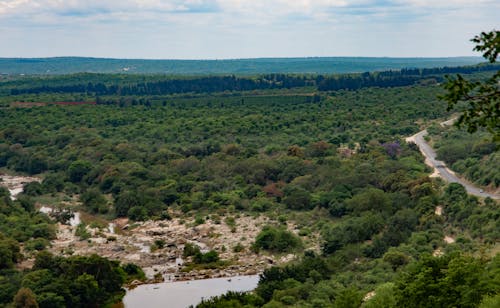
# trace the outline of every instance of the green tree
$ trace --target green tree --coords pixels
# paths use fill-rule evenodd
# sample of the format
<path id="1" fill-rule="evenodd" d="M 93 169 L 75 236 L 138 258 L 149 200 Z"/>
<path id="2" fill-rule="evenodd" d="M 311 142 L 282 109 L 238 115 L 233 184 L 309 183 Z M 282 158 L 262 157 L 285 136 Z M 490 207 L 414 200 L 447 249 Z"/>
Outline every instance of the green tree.
<path id="1" fill-rule="evenodd" d="M 19 245 L 16 241 L 10 238 L 3 238 L 3 236 L 0 232 L 0 270 L 2 269 L 11 268 L 21 257 Z"/>
<path id="2" fill-rule="evenodd" d="M 457 122 L 458 126 L 465 125 L 470 133 L 475 132 L 479 127 L 484 127 L 492 134 L 495 141 L 500 142 L 500 89 L 499 85 L 500 79 L 500 69 L 494 75 L 484 82 L 472 82 L 465 79 L 459 74 L 455 78 L 447 77 L 447 81 L 443 86 L 447 92 L 439 97 L 448 103 L 448 110 L 454 109 L 460 101 L 467 103 L 466 110 L 462 112 Z M 473 50 L 483 52 L 483 56 L 492 63 L 496 63 L 500 49 L 500 31 L 493 30 L 489 32 L 484 32 L 470 40 L 477 44 Z"/>
<path id="3" fill-rule="evenodd" d="M 18 308 L 37 308 L 39 307 L 34 294 L 29 288 L 21 288 L 17 293 L 14 298 L 13 305 L 13 307 Z"/>
<path id="4" fill-rule="evenodd" d="M 297 236 L 290 232 L 284 229 L 271 227 L 272 226 L 265 226 L 262 230 L 257 236 L 254 245 L 254 249 L 262 249 L 277 252 L 289 252 L 295 249 L 302 247 L 302 242 Z"/>
<path id="5" fill-rule="evenodd" d="M 497 264 L 492 261 L 492 268 L 488 269 L 485 261 L 468 256 L 457 255 L 438 257 L 424 256 L 421 260 L 408 266 L 407 270 L 396 283 L 395 294 L 399 306 L 404 307 L 476 307 L 483 297 L 488 294 L 496 293 L 498 289 L 496 285 L 498 277 L 493 275 L 489 276 L 488 273 L 497 271 Z"/>
<path id="6" fill-rule="evenodd" d="M 388 308 L 394 308 L 398 307 L 394 295 L 394 284 L 390 282 L 381 285 L 376 288 L 373 296 L 360 307 L 365 308 L 377 308 L 381 307 Z"/>
<path id="7" fill-rule="evenodd" d="M 105 197 L 96 189 L 89 189 L 80 196 L 80 201 L 88 208 L 94 213 L 106 213 L 108 209 L 107 205 L 107 201 Z"/>
<path id="8" fill-rule="evenodd" d="M 91 163 L 87 161 L 77 160 L 70 164 L 69 168 L 68 169 L 68 175 L 71 182 L 76 183 L 80 182 L 86 174 L 87 175 L 90 171 L 92 167 Z"/>
<path id="9" fill-rule="evenodd" d="M 387 252 L 385 253 L 383 257 L 383 261 L 388 262 L 395 271 L 398 267 L 399 267 L 404 265 L 408 263 L 409 259 L 408 256 L 403 253 L 392 248 Z"/>

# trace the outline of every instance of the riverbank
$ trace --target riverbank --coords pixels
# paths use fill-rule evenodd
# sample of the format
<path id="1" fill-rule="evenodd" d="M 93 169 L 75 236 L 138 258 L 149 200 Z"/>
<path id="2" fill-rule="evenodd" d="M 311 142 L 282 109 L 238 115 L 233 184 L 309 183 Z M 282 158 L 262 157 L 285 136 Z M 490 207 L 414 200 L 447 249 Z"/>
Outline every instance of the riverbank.
<path id="1" fill-rule="evenodd" d="M 272 265 L 289 262 L 295 258 L 294 254 L 278 255 L 263 253 L 257 254 L 250 249 L 257 235 L 265 225 L 277 223 L 265 215 L 254 215 L 227 214 L 224 216 L 212 215 L 205 218 L 202 223 L 191 217 L 187 217 L 181 213 L 171 212 L 172 219 L 140 222 L 135 222 L 122 218 L 98 223 L 94 216 L 78 211 L 77 197 L 73 197 L 71 202 L 65 202 L 64 206 L 74 210 L 74 217 L 66 224 L 57 223 L 56 238 L 51 241 L 48 251 L 60 256 L 97 254 L 104 257 L 125 263 L 134 263 L 143 269 L 149 282 L 180 281 L 259 274 Z M 222 267 L 205 268 L 201 266 L 185 267 L 186 263 L 190 263 L 190 258 L 183 260 L 183 250 L 187 243 L 198 246 L 203 253 L 214 249 L 219 255 L 220 259 L 225 261 Z M 22 191 L 25 184 L 35 181 L 40 182 L 41 178 L 10 175 L 0 175 L 3 180 L 0 184 L 8 188 L 13 199 Z M 55 204 L 36 203 L 37 209 L 49 215 Z M 83 237 L 76 231 L 80 222 L 85 223 L 85 232 L 87 236 Z M 33 259 L 28 257 L 20 267 L 28 268 L 33 263 Z M 286 226 L 288 230 L 297 234 L 298 230 L 294 224 L 289 222 Z M 312 249 L 319 249 L 319 244 L 315 243 Z M 135 281 L 136 285 L 144 283 Z"/>

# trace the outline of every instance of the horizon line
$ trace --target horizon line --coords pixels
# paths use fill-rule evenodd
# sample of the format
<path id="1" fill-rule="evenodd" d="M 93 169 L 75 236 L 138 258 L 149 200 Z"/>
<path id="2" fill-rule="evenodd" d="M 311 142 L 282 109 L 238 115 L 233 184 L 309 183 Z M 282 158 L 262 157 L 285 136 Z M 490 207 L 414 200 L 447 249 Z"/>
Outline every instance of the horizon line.
<path id="1" fill-rule="evenodd" d="M 231 61 L 254 60 L 264 60 L 297 59 L 325 59 L 348 58 L 371 59 L 445 59 L 468 58 L 483 58 L 480 56 L 467 56 L 436 56 L 430 57 L 408 56 L 401 57 L 395 56 L 305 56 L 283 57 L 257 57 L 253 58 L 249 57 L 235 58 L 202 58 L 198 59 L 192 58 L 130 58 L 108 57 L 82 56 L 58 56 L 36 57 L 6 57 L 0 56 L 0 60 L 14 59 L 18 60 L 27 59 L 38 59 L 42 60 L 59 59 L 85 59 L 108 60 L 128 60 L 135 61 L 133 60 L 152 61 Z"/>

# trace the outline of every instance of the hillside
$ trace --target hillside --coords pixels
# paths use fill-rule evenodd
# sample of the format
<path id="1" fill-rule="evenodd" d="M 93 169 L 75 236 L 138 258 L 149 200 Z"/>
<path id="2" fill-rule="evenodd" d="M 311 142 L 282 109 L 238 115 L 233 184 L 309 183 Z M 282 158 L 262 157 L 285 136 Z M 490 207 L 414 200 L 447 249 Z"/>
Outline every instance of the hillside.
<path id="1" fill-rule="evenodd" d="M 425 300 L 420 294 L 437 294 L 427 306 L 472 307 L 498 293 L 498 201 L 468 196 L 463 187 L 430 177 L 431 172 L 415 144 L 404 142 L 405 138 L 434 123 L 450 117 L 445 103 L 436 99 L 443 89 L 436 83 L 442 76 L 442 69 L 334 76 L 301 76 L 289 75 L 181 77 L 111 74 L 84 74 L 9 78 L 0 83 L 0 166 L 2 173 L 34 176 L 40 180 L 27 184 L 17 200 L 9 200 L 6 189 L 0 190 L 0 247 L 4 256 L 0 269 L 0 283 L 5 291 L 0 295 L 0 304 L 9 304 L 25 284 L 46 307 L 55 307 L 54 302 L 78 303 L 77 293 L 98 283 L 78 271 L 66 279 L 80 279 L 68 289 L 49 289 L 31 282 L 41 275 L 51 287 L 58 282 L 57 273 L 68 262 L 105 262 L 92 254 L 122 262 L 124 275 L 115 281 L 117 285 L 145 275 L 129 261 L 141 267 L 149 280 L 202 278 L 261 273 L 258 289 L 250 295 L 234 294 L 215 300 L 214 306 L 227 307 L 226 301 L 282 307 L 357 307 L 389 301 L 396 306 L 412 307 Z M 123 294 L 115 286 L 100 298 L 101 304 Z M 488 71 L 471 73 L 467 78 L 482 79 Z M 78 223 L 73 225 L 67 219 L 78 213 Z M 16 268 L 30 268 L 34 271 L 17 272 Z M 43 208 L 49 215 L 36 211 Z"/>

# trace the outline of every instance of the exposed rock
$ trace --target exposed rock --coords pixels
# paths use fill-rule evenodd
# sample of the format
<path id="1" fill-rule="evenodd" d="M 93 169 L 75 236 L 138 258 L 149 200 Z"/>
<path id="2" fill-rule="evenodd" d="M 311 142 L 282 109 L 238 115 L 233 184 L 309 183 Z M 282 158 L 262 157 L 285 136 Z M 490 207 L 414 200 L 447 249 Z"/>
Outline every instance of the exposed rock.
<path id="1" fill-rule="evenodd" d="M 239 252 L 234 252 L 232 248 L 238 244 L 246 247 L 250 247 L 263 226 L 268 221 L 267 217 L 251 217 L 245 216 L 236 219 L 237 227 L 235 232 L 225 224 L 217 224 L 209 220 L 202 225 L 192 228 L 193 221 L 186 221 L 182 224 L 180 217 L 169 221 L 151 221 L 134 223 L 134 229 L 130 230 L 127 219 L 117 219 L 112 222 L 120 232 L 113 234 L 108 233 L 108 226 L 104 229 L 90 228 L 89 232 L 97 235 L 91 239 L 91 245 L 86 241 L 80 241 L 74 234 L 74 228 L 58 224 L 57 239 L 53 241 L 50 250 L 55 254 L 61 254 L 72 253 L 80 255 L 98 254 L 105 257 L 124 262 L 132 262 L 142 267 L 149 279 L 157 279 L 160 274 L 165 280 L 187 280 L 214 277 L 225 277 L 243 274 L 250 275 L 259 273 L 274 264 L 286 262 L 296 257 L 292 254 L 278 258 L 272 256 L 254 253 L 249 249 L 245 249 Z M 186 273 L 182 271 L 185 261 L 181 257 L 186 243 L 190 243 L 199 247 L 202 252 L 217 250 L 221 259 L 232 261 L 227 269 L 208 269 Z M 164 247 L 151 252 L 150 248 L 155 240 L 162 240 L 166 242 Z M 295 227 L 292 223 L 287 227 L 292 231 Z M 107 240 L 110 236 L 114 237 L 112 241 Z"/>

